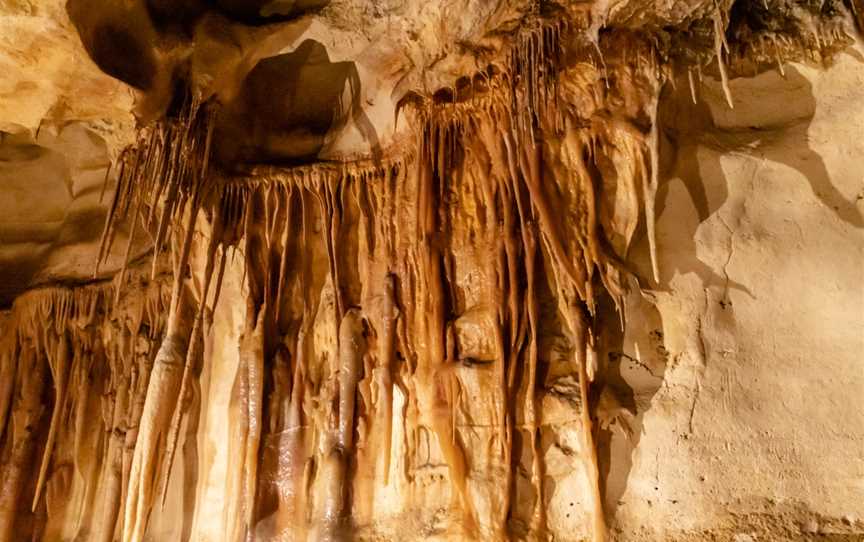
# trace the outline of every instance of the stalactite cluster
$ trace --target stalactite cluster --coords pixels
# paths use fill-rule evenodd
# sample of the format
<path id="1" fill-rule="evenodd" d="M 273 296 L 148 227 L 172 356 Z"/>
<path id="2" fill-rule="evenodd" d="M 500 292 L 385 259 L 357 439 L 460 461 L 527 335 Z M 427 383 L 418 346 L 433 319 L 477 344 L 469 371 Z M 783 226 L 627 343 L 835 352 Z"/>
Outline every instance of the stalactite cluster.
<path id="1" fill-rule="evenodd" d="M 4 395 L 10 414 L 5 443 L 11 473 L 21 472 L 35 449 L 44 449 L 39 479 L 31 492 L 20 476 L 6 476 L 4 499 L 33 494 L 34 509 L 45 505 L 49 530 L 61 481 L 84 495 L 72 501 L 99 511 L 86 526 L 100 540 L 143 541 L 155 509 L 164 508 L 179 444 L 193 438 L 203 340 L 210 331 L 207 315 L 216 307 L 227 258 L 243 254 L 247 289 L 246 321 L 231 395 L 224 531 L 228 539 L 339 539 L 374 526 L 371 504 L 379 495 L 415 495 L 405 502 L 427 503 L 428 469 L 438 456 L 450 482 L 448 513 L 458 518 L 459 535 L 503 539 L 514 529 L 545 533 L 545 452 L 557 435 L 542 417 L 552 382 L 568 375 L 578 390 L 572 398 L 582 437 L 578 445 L 585 499 L 582 505 L 595 541 L 605 537 L 592 418 L 591 382 L 597 370 L 595 312 L 599 296 L 620 300 L 626 250 L 643 215 L 650 231 L 656 181 L 656 105 L 662 73 L 649 46 L 636 50 L 644 59 L 635 69 L 614 58 L 571 61 L 560 46 L 560 26 L 525 32 L 504 71 L 491 67 L 464 86 L 407 108 L 417 135 L 413 148 L 395 160 L 263 170 L 244 178 L 208 172 L 213 111 L 189 97 L 176 118 L 143 130 L 139 144 L 124 153 L 99 256 L 107 254 L 121 219 L 131 221 L 130 248 L 139 226 L 150 235 L 155 249 L 153 275 L 164 245 L 169 245 L 174 279 L 168 296 L 162 288 L 121 340 L 106 341 L 105 323 L 123 308 L 125 268 L 111 288 L 55 294 L 51 302 L 23 299 L 16 337 L 4 350 L 16 376 Z M 86 415 L 78 387 L 87 370 L 105 373 L 102 414 L 105 430 L 93 438 L 106 452 L 77 459 L 51 454 L 57 439 L 86 437 L 58 429 L 63 416 Z M 210 226 L 201 281 L 190 276 L 190 254 L 202 210 Z M 139 354 L 134 345 L 143 324 L 162 343 Z M 196 456 L 183 455 L 183 476 L 195 476 Z M 482 463 L 470 463 L 467 448 L 484 450 Z M 480 384 L 492 395 L 469 398 Z M 48 474 L 49 493 L 42 499 L 41 485 Z M 93 501 L 93 483 L 104 488 Z M 54 404 L 50 422 L 42 413 Z M 185 507 L 196 498 L 184 492 Z"/>
<path id="2" fill-rule="evenodd" d="M 160 252 L 168 241 L 175 226 L 194 225 L 200 209 L 208 200 L 213 183 L 206 183 L 213 132 L 213 115 L 210 106 L 201 104 L 198 96 L 193 93 L 186 93 L 175 117 L 142 129 L 136 144 L 124 150 L 118 159 L 119 173 L 100 242 L 94 275 L 98 273 L 99 266 L 108 256 L 120 222 L 124 219 L 130 223 L 124 265 L 120 271 L 118 281 L 121 287 L 139 226 L 146 232 L 154 248 L 152 276 L 155 277 Z M 179 253 L 174 254 L 175 276 L 179 277 L 188 255 L 192 229 L 186 227 L 186 239 Z M 106 174 L 101 198 L 105 195 L 111 171 L 110 167 Z"/>
<path id="3" fill-rule="evenodd" d="M 595 442 L 598 308 L 604 297 L 616 304 L 622 323 L 627 251 L 638 229 L 646 229 L 655 279 L 659 276 L 654 238 L 654 200 L 658 186 L 658 102 L 671 70 L 651 41 L 623 32 L 578 48 L 562 46 L 569 27 L 559 24 L 521 31 L 509 58 L 430 96 L 413 95 L 400 106 L 416 138 L 402 155 L 354 163 L 262 168 L 238 177 L 209 166 L 216 107 L 190 93 L 169 118 L 141 130 L 138 144 L 123 153 L 97 260 L 104 260 L 123 221 L 129 222 L 127 261 L 139 230 L 149 236 L 154 248 L 150 277 L 122 270 L 113 284 L 35 291 L 19 298 L 6 322 L 0 352 L 0 430 L 3 471 L 0 493 L 0 540 L 14 540 L 13 532 L 39 533 L 44 539 L 145 540 L 169 503 L 180 505 L 184 540 L 191 536 L 200 456 L 195 444 L 202 397 L 201 366 L 217 362 L 206 347 L 229 259 L 243 259 L 245 316 L 228 411 L 229 458 L 221 523 L 226 540 L 339 540 L 376 532 L 375 500 L 409 503 L 399 513 L 412 518 L 440 509 L 460 537 L 504 540 L 513 533 L 547 535 L 548 459 L 553 447 L 570 450 L 584 488 L 578 512 L 587 537 L 604 541 L 606 533 Z M 727 14 L 718 8 L 713 20 L 713 47 L 729 105 L 733 105 L 725 70 Z M 563 393 L 580 439 L 564 447 L 560 421 L 545 417 Z M 191 254 L 202 233 L 207 240 L 199 262 Z M 172 270 L 170 283 L 158 272 L 168 259 Z M 446 503 L 430 486 L 447 487 Z"/>
<path id="4" fill-rule="evenodd" d="M 136 275 L 119 303 L 115 303 L 115 285 L 108 283 L 73 288 L 49 287 L 31 291 L 17 299 L 3 327 L 0 355 L 2 374 L 0 396 L 0 429 L 3 438 L 2 457 L 4 475 L 0 492 L 0 540 L 42 539 L 47 541 L 76 538 L 113 541 L 128 485 L 129 474 L 154 355 L 165 329 L 164 311 L 169 300 L 163 272 L 152 281 Z"/>

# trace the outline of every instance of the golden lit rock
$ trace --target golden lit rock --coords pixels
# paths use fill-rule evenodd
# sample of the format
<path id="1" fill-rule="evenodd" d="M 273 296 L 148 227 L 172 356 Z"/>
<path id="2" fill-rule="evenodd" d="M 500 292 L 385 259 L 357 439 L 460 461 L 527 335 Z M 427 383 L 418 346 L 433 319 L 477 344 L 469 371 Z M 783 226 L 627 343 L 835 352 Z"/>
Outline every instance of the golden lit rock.
<path id="1" fill-rule="evenodd" d="M 34 2 L 0 0 L 0 538 L 5 541 L 622 540 L 854 540 L 864 535 L 864 399 L 864 334 L 864 193 L 859 165 L 864 155 L 864 47 L 860 39 L 860 2 L 771 0 L 764 2 L 616 2 L 285 0 L 121 0 Z"/>

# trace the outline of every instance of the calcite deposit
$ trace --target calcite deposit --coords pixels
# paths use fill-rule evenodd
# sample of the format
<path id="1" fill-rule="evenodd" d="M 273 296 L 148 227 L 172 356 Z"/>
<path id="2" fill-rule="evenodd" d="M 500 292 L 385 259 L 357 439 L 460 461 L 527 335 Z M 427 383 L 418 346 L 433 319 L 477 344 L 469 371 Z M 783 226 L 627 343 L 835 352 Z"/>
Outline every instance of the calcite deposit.
<path id="1" fill-rule="evenodd" d="M 236 0 L 0 0 L 0 504 L 0 541 L 621 540 L 860 540 L 864 535 L 864 187 L 860 165 L 864 157 L 864 7 L 858 0 L 504 1 Z"/>

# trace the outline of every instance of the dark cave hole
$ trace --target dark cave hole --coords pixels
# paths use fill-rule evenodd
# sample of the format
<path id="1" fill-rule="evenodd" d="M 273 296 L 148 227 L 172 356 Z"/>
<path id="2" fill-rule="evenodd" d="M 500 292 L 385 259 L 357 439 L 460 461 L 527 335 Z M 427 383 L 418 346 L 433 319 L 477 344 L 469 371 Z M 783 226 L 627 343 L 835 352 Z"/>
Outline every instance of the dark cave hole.
<path id="1" fill-rule="evenodd" d="M 139 2 L 123 2 L 97 6 L 87 0 L 68 0 L 66 10 L 77 31 L 86 50 L 91 58 L 102 71 L 142 91 L 147 91 L 152 88 L 157 77 L 158 67 L 154 49 L 157 36 L 143 0 Z"/>
<path id="2" fill-rule="evenodd" d="M 360 104 L 360 79 L 354 62 L 331 62 L 324 46 L 315 40 L 305 40 L 295 51 L 262 60 L 247 76 L 237 97 L 222 108 L 214 139 L 216 157 L 223 165 L 264 163 L 286 165 L 296 165 L 314 161 L 325 144 L 325 137 L 332 127 L 347 121 L 349 115 L 362 115 Z M 347 85 L 351 95 L 343 97 Z M 347 97 L 350 103 L 343 103 Z"/>
<path id="3" fill-rule="evenodd" d="M 191 33 L 193 23 L 209 9 L 208 0 L 146 0 L 146 4 L 148 12 L 155 26 L 161 29 L 175 27 L 181 27 L 186 33 Z"/>
<path id="4" fill-rule="evenodd" d="M 143 42 L 127 29 L 122 28 L 110 22 L 106 22 L 94 30 L 89 52 L 95 63 L 106 73 L 140 90 L 147 90 L 151 87 L 156 74 L 156 63 L 149 45 Z"/>
<path id="5" fill-rule="evenodd" d="M 156 26 L 163 29 L 179 25 L 187 31 L 191 30 L 192 24 L 202 15 L 209 10 L 215 10 L 236 21 L 250 25 L 259 25 L 288 20 L 310 13 L 316 12 L 329 4 L 332 0 L 146 0 L 147 8 Z"/>
<path id="6" fill-rule="evenodd" d="M 727 40 L 731 43 L 741 40 L 745 40 L 751 35 L 763 32 L 794 35 L 802 32 L 802 12 L 808 12 L 816 16 L 832 18 L 841 15 L 843 11 L 839 0 L 773 0 L 769 3 L 736 1 L 732 4 L 729 16 L 729 23 L 726 33 Z"/>
<path id="7" fill-rule="evenodd" d="M 236 20 L 249 24 L 263 24 L 297 17 L 301 15 L 319 10 L 330 4 L 331 0 L 214 0 L 217 7 L 226 15 Z"/>

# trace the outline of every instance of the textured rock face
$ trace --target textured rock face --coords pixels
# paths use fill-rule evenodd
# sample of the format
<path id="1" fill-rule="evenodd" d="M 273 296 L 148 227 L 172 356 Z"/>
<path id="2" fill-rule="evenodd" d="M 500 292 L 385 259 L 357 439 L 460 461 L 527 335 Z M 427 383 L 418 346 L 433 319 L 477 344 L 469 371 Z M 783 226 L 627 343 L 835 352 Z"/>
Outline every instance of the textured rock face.
<path id="1" fill-rule="evenodd" d="M 859 453 L 864 425 L 857 395 L 864 385 L 859 368 L 864 339 L 859 332 L 862 320 L 862 177 L 850 157 L 861 155 L 861 138 L 837 136 L 860 133 L 861 113 L 851 97 L 860 95 L 862 72 L 859 53 L 854 49 L 837 57 L 835 64 L 823 73 L 802 65 L 787 65 L 785 78 L 775 71 L 730 82 L 737 107 L 727 110 L 717 83 L 704 86 L 699 100 L 705 107 L 699 127 L 680 128 L 694 118 L 685 88 L 669 95 L 687 118 L 668 116 L 669 160 L 658 200 L 658 251 L 662 273 L 659 289 L 654 293 L 668 364 L 662 385 L 643 418 L 644 433 L 633 454 L 631 472 L 615 513 L 623 532 L 645 540 L 675 538 L 682 531 L 715 530 L 719 536 L 801 540 L 851 531 L 850 540 L 860 536 L 862 464 Z M 633 346 L 625 341 L 625 353 L 636 358 Z"/>
<path id="2" fill-rule="evenodd" d="M 99 240 L 111 199 L 112 183 L 108 180 L 109 158 L 105 141 L 92 126 L 82 122 L 73 122 L 56 129 L 47 127 L 37 133 L 29 133 L 25 130 L 3 134 L 0 144 L 0 178 L 6 193 L 0 202 L 0 301 L 6 307 L 26 288 L 54 282 L 86 282 L 92 278 Z M 123 262 L 122 242 L 109 255 L 100 276 L 112 276 Z M 133 247 L 132 260 L 149 250 L 149 246 L 139 242 Z M 129 236 L 125 226 L 117 237 L 125 240 Z"/>
<path id="3" fill-rule="evenodd" d="M 853 36 L 854 3 L 615 3 L 275 1 L 71 1 L 67 4 L 0 2 L 1 59 L 9 65 L 0 88 L 14 88 L 0 108 L 0 303 L 11 307 L 0 315 L 0 541 L 26 540 L 756 540 L 857 539 L 864 536 L 864 371 L 864 182 L 858 165 L 864 155 L 864 46 Z"/>

